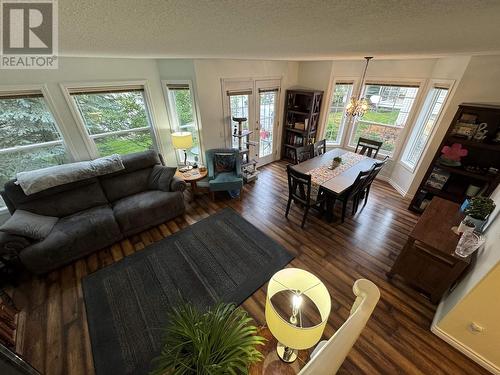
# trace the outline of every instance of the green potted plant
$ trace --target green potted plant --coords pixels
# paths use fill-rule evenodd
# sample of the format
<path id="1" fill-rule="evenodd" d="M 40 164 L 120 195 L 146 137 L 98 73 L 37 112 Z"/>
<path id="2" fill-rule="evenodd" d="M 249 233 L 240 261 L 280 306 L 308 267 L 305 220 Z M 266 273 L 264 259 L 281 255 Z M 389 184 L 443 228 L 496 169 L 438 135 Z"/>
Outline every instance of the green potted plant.
<path id="1" fill-rule="evenodd" d="M 494 209 L 496 205 L 491 198 L 480 196 L 478 196 L 471 199 L 469 205 L 465 208 L 464 213 L 468 216 L 462 221 L 473 223 L 476 231 L 480 231 L 486 222 L 488 217 Z"/>
<path id="2" fill-rule="evenodd" d="M 165 340 L 161 354 L 153 360 L 154 369 L 151 375 L 191 375 L 246 374 L 250 364 L 260 361 L 263 357 L 256 347 L 264 344 L 265 338 L 256 335 L 258 329 L 251 324 L 252 320 L 242 308 L 236 308 L 234 304 L 221 303 L 203 312 L 186 302 L 182 302 L 168 314 L 169 325 L 165 328 Z"/>
<path id="3" fill-rule="evenodd" d="M 342 158 L 340 157 L 334 157 L 331 164 L 331 168 L 329 169 L 334 169 L 338 167 L 342 162 Z"/>

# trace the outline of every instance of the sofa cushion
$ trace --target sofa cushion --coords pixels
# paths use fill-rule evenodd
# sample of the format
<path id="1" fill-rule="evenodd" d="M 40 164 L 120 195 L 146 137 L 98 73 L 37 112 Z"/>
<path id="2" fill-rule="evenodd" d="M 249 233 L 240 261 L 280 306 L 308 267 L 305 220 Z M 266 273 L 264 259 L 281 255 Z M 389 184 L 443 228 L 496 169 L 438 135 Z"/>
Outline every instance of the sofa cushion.
<path id="1" fill-rule="evenodd" d="M 64 217 L 90 208 L 108 204 L 108 201 L 96 177 L 89 179 L 63 185 L 51 188 L 28 196 L 22 191 L 21 187 L 15 184 L 13 179 L 5 184 L 5 190 L 2 195 L 7 197 L 9 204 L 9 210 L 13 213 L 15 209 L 20 209 L 46 216 Z"/>
<path id="2" fill-rule="evenodd" d="M 122 199 L 115 202 L 113 206 L 113 210 L 117 221 L 125 236 L 139 232 L 150 226 L 161 223 L 181 214 L 184 212 L 184 202 L 182 192 L 167 192 L 156 190 L 152 190 L 139 193 Z"/>
<path id="3" fill-rule="evenodd" d="M 55 225 L 50 233 L 45 239 L 26 248 L 19 255 L 22 262 L 29 270 L 38 274 L 46 272 L 70 262 L 92 252 L 110 245 L 118 240 L 122 238 L 119 227 L 115 220 L 112 209 L 108 206 L 101 206 L 88 209 L 77 213 L 73 215 L 61 218 Z"/>
<path id="4" fill-rule="evenodd" d="M 149 177 L 148 184 L 149 189 L 154 190 L 171 191 L 171 183 L 177 169 L 176 167 L 170 167 L 155 165 L 153 167 Z"/>
<path id="5" fill-rule="evenodd" d="M 37 240 L 41 240 L 47 237 L 50 232 L 59 219 L 57 217 L 49 216 L 39 215 L 23 210 L 16 210 L 12 216 L 0 227 L 0 231 L 15 235 Z"/>
<path id="6" fill-rule="evenodd" d="M 152 167 L 138 170 L 123 174 L 104 176 L 100 179 L 102 187 L 109 201 L 114 202 L 122 198 L 144 191 L 149 189 L 149 177 L 151 173 Z"/>

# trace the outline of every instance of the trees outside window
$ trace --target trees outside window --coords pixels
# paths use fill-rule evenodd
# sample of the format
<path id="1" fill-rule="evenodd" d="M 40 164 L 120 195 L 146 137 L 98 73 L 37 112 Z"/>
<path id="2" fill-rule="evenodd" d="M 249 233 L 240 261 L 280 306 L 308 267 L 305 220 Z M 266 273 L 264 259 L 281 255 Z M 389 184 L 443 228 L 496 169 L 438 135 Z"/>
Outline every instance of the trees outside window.
<path id="1" fill-rule="evenodd" d="M 353 91 L 353 83 L 348 83 L 336 82 L 332 98 L 330 105 L 326 128 L 325 131 L 325 138 L 327 143 L 337 145 L 341 144 L 342 134 L 347 122 L 346 110 L 346 106 L 349 101 Z"/>
<path id="2" fill-rule="evenodd" d="M 105 156 L 113 154 L 125 154 L 153 149 L 155 146 L 148 112 L 144 96 L 144 91 L 140 89 L 123 90 L 71 92 L 71 97 L 75 102 L 90 138 L 94 142 L 100 156 Z"/>
<path id="3" fill-rule="evenodd" d="M 41 92 L 12 95 L 0 95 L 0 186 L 2 186 L 19 172 L 43 168 L 68 162 L 69 158 L 63 140 L 52 115 L 48 108 Z M 0 199 L 0 208 L 5 208 L 5 203 Z"/>

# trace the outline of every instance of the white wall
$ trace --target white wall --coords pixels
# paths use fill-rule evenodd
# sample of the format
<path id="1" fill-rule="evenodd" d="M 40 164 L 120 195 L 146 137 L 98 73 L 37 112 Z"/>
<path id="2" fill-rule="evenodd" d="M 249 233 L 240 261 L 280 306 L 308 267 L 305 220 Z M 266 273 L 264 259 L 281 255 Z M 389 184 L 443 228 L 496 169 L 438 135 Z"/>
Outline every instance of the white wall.
<path id="1" fill-rule="evenodd" d="M 291 86 L 296 85 L 298 68 L 298 63 L 282 61 L 260 61 L 226 60 L 210 60 L 194 60 L 194 65 L 196 80 L 196 88 L 199 100 L 198 104 L 201 112 L 201 121 L 203 125 L 202 136 L 205 149 L 215 148 L 224 146 L 224 128 L 226 125 L 223 112 L 221 84 L 221 80 L 225 78 L 281 78 L 282 98 L 286 89 Z M 279 115 L 282 116 L 281 105 Z"/>

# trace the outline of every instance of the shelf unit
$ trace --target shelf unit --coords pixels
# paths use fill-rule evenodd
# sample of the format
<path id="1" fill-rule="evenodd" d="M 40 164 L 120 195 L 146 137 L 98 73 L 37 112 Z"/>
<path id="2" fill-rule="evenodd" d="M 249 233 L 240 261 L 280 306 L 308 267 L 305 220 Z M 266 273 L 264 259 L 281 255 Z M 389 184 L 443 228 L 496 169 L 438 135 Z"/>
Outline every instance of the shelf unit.
<path id="1" fill-rule="evenodd" d="M 416 212 L 423 212 L 426 206 L 434 195 L 454 202 L 461 203 L 468 198 L 467 190 L 471 185 L 476 186 L 477 193 L 487 197 L 493 192 L 500 182 L 500 143 L 494 141 L 500 131 L 500 106 L 494 105 L 465 103 L 460 105 L 458 110 L 432 161 L 421 182 L 417 191 L 410 204 L 409 209 Z M 464 118 L 470 123 L 478 124 L 487 123 L 487 129 L 486 138 L 480 141 L 454 135 L 453 130 L 458 122 L 464 122 Z M 461 159 L 461 166 L 452 166 L 440 164 L 441 151 L 445 145 L 450 146 L 455 143 L 461 144 L 463 148 L 468 149 L 468 154 Z M 435 182 L 437 176 L 448 176 L 441 181 L 445 181 L 441 188 Z M 466 167 L 479 167 L 478 171 L 470 170 Z M 497 172 L 487 170 L 494 167 Z"/>
<path id="2" fill-rule="evenodd" d="M 321 104 L 323 96 L 323 91 L 313 90 L 296 90 L 287 90 L 286 95 L 284 114 L 284 124 L 282 144 L 282 158 L 291 162 L 296 163 L 296 154 L 295 149 L 315 142 L 321 108 Z"/>

